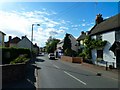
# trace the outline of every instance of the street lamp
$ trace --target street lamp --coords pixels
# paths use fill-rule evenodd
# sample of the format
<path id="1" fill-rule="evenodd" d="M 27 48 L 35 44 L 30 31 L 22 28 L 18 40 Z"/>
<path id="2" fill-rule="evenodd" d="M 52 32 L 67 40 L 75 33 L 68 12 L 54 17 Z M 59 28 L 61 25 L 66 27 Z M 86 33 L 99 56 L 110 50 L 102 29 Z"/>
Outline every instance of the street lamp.
<path id="1" fill-rule="evenodd" d="M 33 44 L 32 46 L 33 42 L 33 29 L 34 25 L 40 26 L 40 24 L 32 24 L 32 28 L 31 41 L 31 56 L 33 59 L 33 53 L 32 55 L 33 48 Z"/>

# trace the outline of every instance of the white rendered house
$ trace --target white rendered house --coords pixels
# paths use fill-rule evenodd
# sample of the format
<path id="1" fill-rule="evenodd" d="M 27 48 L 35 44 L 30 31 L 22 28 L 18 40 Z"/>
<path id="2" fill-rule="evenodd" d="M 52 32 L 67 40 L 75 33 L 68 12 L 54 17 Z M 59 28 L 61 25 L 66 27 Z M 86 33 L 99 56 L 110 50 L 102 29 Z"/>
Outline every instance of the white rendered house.
<path id="1" fill-rule="evenodd" d="M 93 49 L 91 50 L 92 58 L 93 61 L 96 65 L 96 59 L 99 57 L 103 59 L 101 60 L 105 62 L 97 63 L 98 64 L 104 66 L 106 66 L 106 61 L 107 63 L 107 67 L 109 67 L 111 65 L 115 67 L 116 69 L 118 62 L 119 64 L 120 60 L 118 60 L 120 57 L 120 53 L 118 56 L 118 52 L 116 57 L 115 53 L 111 50 L 110 49 L 113 45 L 116 42 L 120 42 L 120 25 L 118 23 L 118 17 L 120 17 L 120 14 L 118 14 L 109 18 L 105 20 L 104 21 L 101 14 L 99 14 L 100 15 L 97 15 L 96 20 L 96 24 L 91 30 L 90 29 L 89 36 L 91 36 L 91 38 L 97 39 L 101 39 L 102 41 L 106 40 L 107 42 L 107 43 L 103 49 Z M 120 47 L 120 43 L 117 47 Z"/>

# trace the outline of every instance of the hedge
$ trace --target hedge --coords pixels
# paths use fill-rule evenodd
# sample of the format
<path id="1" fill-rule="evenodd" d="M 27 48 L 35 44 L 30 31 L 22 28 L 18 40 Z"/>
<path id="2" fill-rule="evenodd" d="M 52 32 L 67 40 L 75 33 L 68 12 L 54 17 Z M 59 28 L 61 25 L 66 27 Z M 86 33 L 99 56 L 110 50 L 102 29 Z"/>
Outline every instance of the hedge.
<path id="1" fill-rule="evenodd" d="M 25 54 L 27 54 L 27 58 L 30 58 L 30 54 L 31 56 L 30 51 L 29 49 L 21 48 L 10 48 L 4 47 L 4 48 L 0 48 L 1 49 L 2 49 L 2 64 L 8 64 L 15 59 L 20 55 Z"/>

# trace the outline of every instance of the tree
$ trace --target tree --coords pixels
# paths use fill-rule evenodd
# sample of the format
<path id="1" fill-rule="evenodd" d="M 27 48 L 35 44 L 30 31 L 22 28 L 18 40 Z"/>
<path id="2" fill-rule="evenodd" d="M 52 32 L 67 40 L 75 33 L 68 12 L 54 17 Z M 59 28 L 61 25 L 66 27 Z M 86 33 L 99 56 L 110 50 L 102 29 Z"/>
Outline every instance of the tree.
<path id="1" fill-rule="evenodd" d="M 69 35 L 71 35 L 66 33 L 66 35 L 64 39 L 63 50 L 63 51 L 65 54 L 66 55 L 70 55 L 66 53 L 68 53 L 68 51 L 72 51 L 71 50 L 71 40 L 69 39 Z M 69 52 L 70 53 L 72 52 Z"/>
<path id="2" fill-rule="evenodd" d="M 46 51 L 49 53 L 54 53 L 55 49 L 56 51 L 57 43 L 61 40 L 53 38 L 50 36 L 46 43 Z"/>

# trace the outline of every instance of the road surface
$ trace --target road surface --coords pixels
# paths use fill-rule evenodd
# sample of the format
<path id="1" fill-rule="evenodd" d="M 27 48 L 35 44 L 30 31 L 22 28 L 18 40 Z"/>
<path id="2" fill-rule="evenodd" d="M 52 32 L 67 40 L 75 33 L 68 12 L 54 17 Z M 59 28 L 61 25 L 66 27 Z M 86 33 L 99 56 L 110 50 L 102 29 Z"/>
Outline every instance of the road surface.
<path id="1" fill-rule="evenodd" d="M 59 60 L 49 60 L 47 55 L 43 56 L 38 56 L 37 59 L 36 63 L 37 67 L 40 67 L 40 69 L 38 69 L 38 73 L 37 82 L 38 88 L 118 88 L 118 80 L 110 78 L 109 78 L 102 76 L 98 76 L 95 74 L 97 73 L 88 68 L 82 67 L 82 65 L 77 63 L 72 63 Z"/>

